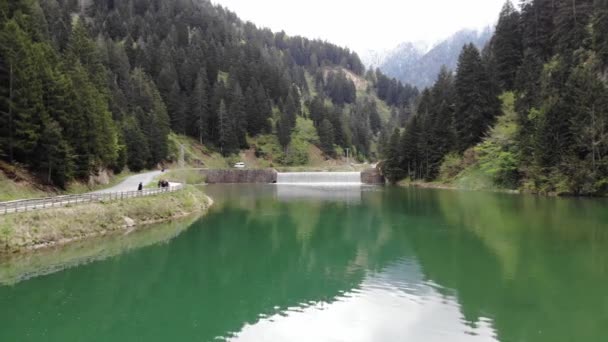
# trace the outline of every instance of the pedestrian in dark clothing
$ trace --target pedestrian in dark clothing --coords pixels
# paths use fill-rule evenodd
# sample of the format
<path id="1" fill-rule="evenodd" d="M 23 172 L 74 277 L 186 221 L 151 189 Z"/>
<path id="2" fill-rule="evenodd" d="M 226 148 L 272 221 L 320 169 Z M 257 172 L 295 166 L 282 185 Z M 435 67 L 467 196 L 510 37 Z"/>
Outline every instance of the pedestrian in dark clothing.
<path id="1" fill-rule="evenodd" d="M 138 191 L 142 191 L 143 189 L 143 184 L 141 181 L 138 186 Z"/>

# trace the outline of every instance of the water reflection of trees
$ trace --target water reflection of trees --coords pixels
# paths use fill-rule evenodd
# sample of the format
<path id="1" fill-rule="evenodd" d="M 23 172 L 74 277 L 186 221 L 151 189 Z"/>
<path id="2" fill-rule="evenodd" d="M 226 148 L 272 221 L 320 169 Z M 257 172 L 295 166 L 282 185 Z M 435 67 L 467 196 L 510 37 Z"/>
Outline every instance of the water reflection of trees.
<path id="1" fill-rule="evenodd" d="M 605 209 L 606 202 L 599 200 L 555 199 L 497 194 L 424 191 L 410 191 L 419 197 L 415 205 L 407 202 L 403 209 L 407 212 L 422 211 L 430 214 L 436 206 L 444 222 L 433 228 L 440 231 L 443 225 L 451 227 L 442 234 L 431 234 L 421 229 L 408 229 L 408 236 L 426 277 L 455 293 L 465 317 L 472 324 L 483 317 L 492 318 L 500 341 L 594 341 L 608 333 L 608 296 L 604 286 L 608 280 L 608 218 Z"/>
<path id="2" fill-rule="evenodd" d="M 78 268 L 29 280 L 14 287 L 0 287 L 0 307 L 15 309 L 0 311 L 0 321 L 13 328 L 0 330 L 0 340 L 18 340 L 32 323 L 41 328 L 30 332 L 33 340 L 64 341 L 68 335 L 74 340 L 119 340 L 127 336 L 136 336 L 142 340 L 208 340 L 240 330 L 245 323 L 253 324 L 263 317 L 322 301 L 330 303 L 361 285 L 367 269 L 381 269 L 402 254 L 401 239 L 387 239 L 385 230 L 376 227 L 382 221 L 379 214 L 348 203 L 333 202 L 321 204 L 310 201 L 279 203 L 263 195 L 258 197 L 242 197 L 237 200 L 221 203 L 206 217 L 168 244 L 153 246 Z M 95 330 L 95 336 L 90 336 L 90 330 Z"/>
<path id="3" fill-rule="evenodd" d="M 0 311 L 0 322 L 11 329 L 0 329 L 0 340 L 20 340 L 18 331 L 30 331 L 32 340 L 123 340 L 125 336 L 137 336 L 139 340 L 208 340 L 240 331 L 244 324 L 254 324 L 262 318 L 298 309 L 317 302 L 335 302 L 345 293 L 358 289 L 370 271 L 383 272 L 383 281 L 391 281 L 392 275 L 383 271 L 398 260 L 416 260 L 426 278 L 439 285 L 438 292 L 457 299 L 467 323 L 474 326 L 482 317 L 491 319 L 501 341 L 546 341 L 593 340 L 606 335 L 608 308 L 604 286 L 608 281 L 607 215 L 604 202 L 551 199 L 492 194 L 393 189 L 362 192 L 359 203 L 297 199 L 285 203 L 279 202 L 270 187 L 226 187 L 221 190 L 228 200 L 219 200 L 211 213 L 168 244 L 152 246 L 82 267 L 31 280 L 12 287 L 0 287 L 0 307 L 13 309 Z M 45 327 L 45 336 L 38 335 L 30 328 L 32 324 Z M 75 329 L 74 319 L 84 326 Z"/>

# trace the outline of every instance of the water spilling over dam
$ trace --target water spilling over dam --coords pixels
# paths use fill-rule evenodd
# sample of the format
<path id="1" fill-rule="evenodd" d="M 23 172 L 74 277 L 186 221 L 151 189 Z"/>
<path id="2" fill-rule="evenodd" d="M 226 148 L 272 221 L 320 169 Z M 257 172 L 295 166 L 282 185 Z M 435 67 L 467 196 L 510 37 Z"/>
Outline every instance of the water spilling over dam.
<path id="1" fill-rule="evenodd" d="M 361 172 L 292 172 L 288 173 L 277 173 L 277 184 L 304 185 L 358 185 L 362 184 L 361 179 Z"/>

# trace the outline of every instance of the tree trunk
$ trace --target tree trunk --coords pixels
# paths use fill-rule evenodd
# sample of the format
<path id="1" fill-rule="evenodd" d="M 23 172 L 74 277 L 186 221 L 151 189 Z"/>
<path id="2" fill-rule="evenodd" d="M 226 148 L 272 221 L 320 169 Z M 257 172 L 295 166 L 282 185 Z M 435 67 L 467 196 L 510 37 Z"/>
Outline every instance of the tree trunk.
<path id="1" fill-rule="evenodd" d="M 13 87 L 13 68 L 12 63 L 9 68 L 9 125 L 9 137 L 8 141 L 9 149 L 9 162 L 13 162 L 14 157 L 13 144 Z"/>
<path id="2" fill-rule="evenodd" d="M 50 155 L 49 158 L 49 163 L 48 174 L 47 181 L 50 185 L 52 181 L 51 174 L 52 176 L 52 165 Z"/>
<path id="3" fill-rule="evenodd" d="M 596 156 L 595 135 L 596 128 L 595 117 L 595 105 L 592 105 L 591 115 L 592 117 L 592 129 L 593 133 L 591 137 L 592 157 L 592 163 L 593 171 L 596 172 L 597 170 L 596 165 L 596 161 L 595 156 Z"/>

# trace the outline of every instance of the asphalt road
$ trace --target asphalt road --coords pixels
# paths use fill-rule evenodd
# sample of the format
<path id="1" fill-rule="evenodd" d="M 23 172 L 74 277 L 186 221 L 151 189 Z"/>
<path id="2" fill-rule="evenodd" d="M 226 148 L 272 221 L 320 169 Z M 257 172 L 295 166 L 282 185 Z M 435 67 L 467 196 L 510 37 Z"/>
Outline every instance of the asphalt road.
<path id="1" fill-rule="evenodd" d="M 152 182 L 154 178 L 162 174 L 162 171 L 152 171 L 131 176 L 127 177 L 124 181 L 117 185 L 113 187 L 93 192 L 91 193 L 97 193 L 99 194 L 104 193 L 123 192 L 132 191 L 136 191 L 140 182 L 143 183 L 144 188 L 148 184 Z"/>

